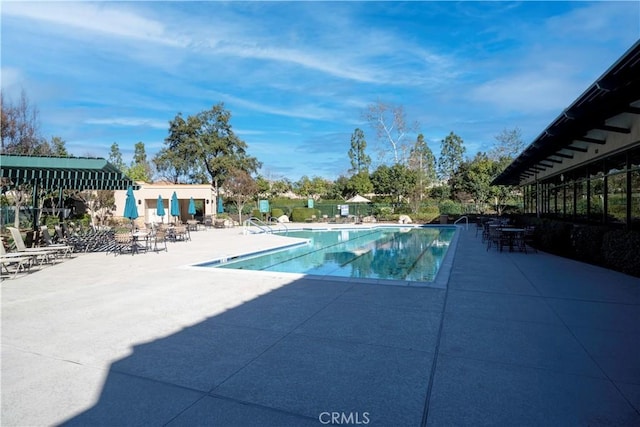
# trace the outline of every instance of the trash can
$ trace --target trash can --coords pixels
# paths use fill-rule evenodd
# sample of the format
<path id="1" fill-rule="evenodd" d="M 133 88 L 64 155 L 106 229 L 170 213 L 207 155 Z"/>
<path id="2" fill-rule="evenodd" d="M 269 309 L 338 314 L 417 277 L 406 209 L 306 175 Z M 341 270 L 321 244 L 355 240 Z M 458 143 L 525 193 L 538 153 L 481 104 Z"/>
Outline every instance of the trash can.
<path id="1" fill-rule="evenodd" d="M 440 215 L 440 224 L 447 224 L 448 219 L 448 215 Z"/>

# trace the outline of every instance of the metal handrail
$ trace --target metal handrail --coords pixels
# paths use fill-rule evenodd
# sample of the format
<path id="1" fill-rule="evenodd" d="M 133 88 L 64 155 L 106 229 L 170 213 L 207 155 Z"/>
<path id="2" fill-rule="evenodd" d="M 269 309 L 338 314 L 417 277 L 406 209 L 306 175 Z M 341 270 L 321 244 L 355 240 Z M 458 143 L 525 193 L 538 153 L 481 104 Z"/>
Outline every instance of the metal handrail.
<path id="1" fill-rule="evenodd" d="M 244 235 L 245 233 L 246 235 L 249 230 L 249 226 L 254 226 L 261 230 L 264 233 L 273 233 L 273 229 L 267 224 L 265 223 L 261 220 L 255 217 L 251 217 L 246 220 L 243 223 L 244 231 Z"/>
<path id="2" fill-rule="evenodd" d="M 466 216 L 462 216 L 455 221 L 454 220 L 454 225 L 461 221 L 463 219 L 465 219 L 466 223 L 465 230 L 468 230 L 469 222 L 468 216 L 464 215 Z"/>
<path id="3" fill-rule="evenodd" d="M 269 221 L 268 219 L 269 224 L 274 224 L 278 226 L 279 227 L 283 227 L 284 229 L 285 234 L 288 234 L 288 228 L 286 225 L 286 224 L 279 222 L 276 218 L 272 217 L 269 217 Z"/>

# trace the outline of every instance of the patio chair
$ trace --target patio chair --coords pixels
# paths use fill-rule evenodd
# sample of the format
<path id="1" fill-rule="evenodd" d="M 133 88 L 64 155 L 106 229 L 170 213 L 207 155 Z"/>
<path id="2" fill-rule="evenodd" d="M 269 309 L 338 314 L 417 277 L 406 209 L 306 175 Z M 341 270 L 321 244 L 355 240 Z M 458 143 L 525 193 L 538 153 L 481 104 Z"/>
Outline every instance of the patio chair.
<path id="1" fill-rule="evenodd" d="M 61 243 L 53 243 L 52 239 L 48 231 L 47 226 L 41 226 L 41 238 L 44 243 L 46 248 L 55 248 L 60 250 L 64 256 L 69 256 L 73 252 L 74 246 L 68 245 Z"/>
<path id="2" fill-rule="evenodd" d="M 486 250 L 488 251 L 494 245 L 501 253 L 504 246 L 509 246 L 508 236 L 502 233 L 501 227 L 489 227 L 489 233 L 487 241 L 487 246 Z"/>
<path id="3" fill-rule="evenodd" d="M 158 228 L 153 236 L 154 242 L 153 252 L 158 252 L 161 250 L 168 251 L 167 248 L 166 242 L 168 237 L 167 234 L 167 230 L 162 228 Z M 162 245 L 162 248 L 159 246 Z"/>
<path id="4" fill-rule="evenodd" d="M 125 252 L 129 252 L 133 255 L 134 251 L 133 250 L 133 237 L 131 233 L 127 232 L 120 233 L 114 233 L 115 246 L 113 249 L 114 253 L 121 254 Z"/>
<path id="5" fill-rule="evenodd" d="M 33 257 L 29 256 L 22 255 L 16 256 L 12 256 L 0 255 L 0 278 L 3 270 L 9 275 L 12 273 L 7 266 L 15 265 L 13 273 L 13 278 L 15 278 L 20 271 L 26 272 L 31 266 L 33 262 Z"/>
<path id="6" fill-rule="evenodd" d="M 26 253 L 42 255 L 42 256 L 47 255 L 46 257 L 47 261 L 51 261 L 53 257 L 66 253 L 66 249 L 57 248 L 53 247 L 45 247 L 27 248 L 25 244 L 21 234 L 19 230 L 13 227 L 7 227 L 11 234 L 15 244 L 16 248 L 16 252 L 21 253 Z"/>
<path id="7" fill-rule="evenodd" d="M 177 225 L 174 230 L 174 234 L 175 238 L 176 241 L 180 240 L 184 241 L 191 240 L 190 235 L 190 233 L 188 227 L 184 225 Z"/>
<path id="8" fill-rule="evenodd" d="M 533 249 L 536 253 L 538 252 L 534 245 L 535 243 L 535 227 L 533 226 L 527 226 L 524 233 L 523 240 L 523 244 L 528 246 Z"/>
<path id="9" fill-rule="evenodd" d="M 21 271 L 25 271 L 31 268 L 39 259 L 37 253 L 30 253 L 6 252 L 4 243 L 0 242 L 0 274 L 3 268 L 9 274 L 11 273 L 7 266 L 15 265 L 14 278 Z M 47 254 L 41 254 L 41 256 L 47 256 Z M 42 259 L 40 259 L 40 264 L 42 263 Z"/>

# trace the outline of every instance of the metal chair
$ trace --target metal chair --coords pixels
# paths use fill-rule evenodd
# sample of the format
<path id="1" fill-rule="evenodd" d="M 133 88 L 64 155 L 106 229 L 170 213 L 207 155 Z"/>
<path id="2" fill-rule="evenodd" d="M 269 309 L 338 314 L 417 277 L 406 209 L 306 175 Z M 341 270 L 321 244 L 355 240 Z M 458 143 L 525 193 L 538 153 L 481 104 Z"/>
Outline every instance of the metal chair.
<path id="1" fill-rule="evenodd" d="M 128 251 L 134 254 L 132 245 L 133 243 L 133 238 L 130 232 L 126 232 L 124 233 L 117 233 L 114 235 L 115 245 L 114 252 L 121 254 Z"/>
<path id="2" fill-rule="evenodd" d="M 153 247 L 154 252 L 158 252 L 161 250 L 165 250 L 163 251 L 168 252 L 166 243 L 167 239 L 167 230 L 163 228 L 158 228 L 155 232 L 154 237 L 153 235 L 154 241 L 154 249 Z M 159 245 L 162 245 L 162 248 L 159 248 Z"/>

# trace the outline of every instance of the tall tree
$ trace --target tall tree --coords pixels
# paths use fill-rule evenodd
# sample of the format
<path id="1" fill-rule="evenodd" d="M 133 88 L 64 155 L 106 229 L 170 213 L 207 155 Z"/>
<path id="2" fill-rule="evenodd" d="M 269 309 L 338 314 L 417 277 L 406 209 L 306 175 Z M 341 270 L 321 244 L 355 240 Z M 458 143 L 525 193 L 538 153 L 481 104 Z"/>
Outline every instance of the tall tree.
<path id="1" fill-rule="evenodd" d="M 357 127 L 351 137 L 351 145 L 348 153 L 351 164 L 351 168 L 350 172 L 354 174 L 359 174 L 362 172 L 367 172 L 371 164 L 371 158 L 365 152 L 367 144 L 365 138 L 364 132 Z"/>
<path id="2" fill-rule="evenodd" d="M 293 190 L 297 195 L 318 200 L 320 197 L 328 192 L 330 186 L 328 181 L 322 178 L 317 176 L 310 178 L 307 176 L 302 176 L 299 181 L 294 184 Z"/>
<path id="3" fill-rule="evenodd" d="M 410 195 L 416 184 L 416 173 L 405 166 L 401 164 L 395 164 L 391 167 L 384 165 L 379 166 L 371 175 L 371 180 L 374 190 L 378 194 L 389 195 L 394 202 L 400 202 L 402 198 Z"/>
<path id="4" fill-rule="evenodd" d="M 522 152 L 525 147 L 522 137 L 520 129 L 516 127 L 512 129 L 503 129 L 499 134 L 495 136 L 496 142 L 489 153 L 489 157 L 495 160 L 499 160 L 503 158 L 513 159 Z"/>
<path id="5" fill-rule="evenodd" d="M 0 93 L 1 126 L 0 139 L 0 152 L 4 154 L 13 154 L 34 155 L 40 151 L 43 140 L 40 135 L 38 117 L 38 110 L 36 106 L 31 105 L 24 89 L 21 93 L 19 102 L 15 104 L 5 99 L 4 94 Z"/>
<path id="6" fill-rule="evenodd" d="M 441 152 L 438 161 L 438 172 L 440 179 L 447 180 L 451 178 L 457 169 L 463 162 L 465 150 L 464 143 L 461 137 L 457 135 L 451 130 L 450 134 L 441 141 Z"/>
<path id="7" fill-rule="evenodd" d="M 126 173 L 126 167 L 123 160 L 121 152 L 117 143 L 113 142 L 110 148 L 110 152 L 109 154 L 108 161 L 117 168 L 124 173 Z"/>
<path id="8" fill-rule="evenodd" d="M 407 134 L 414 131 L 418 128 L 417 122 L 411 124 L 407 124 L 405 111 L 403 106 L 385 103 L 381 101 L 369 105 L 364 113 L 364 117 L 370 125 L 375 130 L 379 142 L 384 141 L 390 145 L 393 156 L 393 162 L 396 164 L 405 162 L 404 156 L 406 149 L 406 142 Z M 380 157 L 384 159 L 387 150 L 383 150 Z"/>
<path id="9" fill-rule="evenodd" d="M 76 197 L 83 201 L 89 212 L 91 217 L 91 222 L 93 226 L 100 225 L 104 225 L 109 217 L 113 215 L 113 211 L 115 208 L 115 198 L 113 190 L 83 190 L 75 193 Z"/>
<path id="10" fill-rule="evenodd" d="M 436 162 L 435 157 L 432 151 L 428 146 L 424 138 L 423 134 L 419 134 L 409 154 L 408 166 L 411 170 L 416 171 L 417 177 L 417 186 L 414 192 L 420 202 L 423 198 L 425 193 L 425 189 L 431 186 L 436 181 Z"/>
<path id="11" fill-rule="evenodd" d="M 210 109 L 184 119 L 180 113 L 170 123 L 169 134 L 165 140 L 165 146 L 155 158 L 154 162 L 158 168 L 159 173 L 170 176 L 172 181 L 176 181 L 188 175 L 190 182 L 211 182 L 215 189 L 216 195 L 220 196 L 220 190 L 231 170 L 240 169 L 250 174 L 256 172 L 261 164 L 256 158 L 247 154 L 247 144 L 235 135 L 230 122 L 231 113 L 225 109 L 223 103 L 218 103 Z"/>
<path id="12" fill-rule="evenodd" d="M 492 188 L 490 184 L 494 177 L 494 161 L 489 158 L 486 153 L 480 152 L 470 161 L 463 162 L 456 171 L 450 180 L 452 191 L 456 198 L 462 201 L 474 203 L 476 213 L 484 213 L 486 206 L 489 202 L 493 192 Z"/>
<path id="13" fill-rule="evenodd" d="M 283 178 L 271 182 L 270 191 L 270 197 L 276 197 L 287 194 L 292 191 L 293 185 L 288 178 Z"/>
<path id="14" fill-rule="evenodd" d="M 38 109 L 30 103 L 25 91 L 22 89 L 19 101 L 15 104 L 6 98 L 0 90 L 0 154 L 30 155 L 50 155 L 50 148 L 46 140 L 40 136 L 38 118 Z M 14 225 L 17 229 L 20 225 L 20 213 L 22 206 L 28 205 L 32 199 L 33 189 L 29 183 L 12 189 L 11 195 L 7 199 L 11 201 L 15 208 Z M 42 198 L 37 203 L 42 204 Z"/>
<path id="15" fill-rule="evenodd" d="M 169 133 L 164 142 L 165 146 L 161 149 L 153 159 L 155 165 L 159 175 L 164 179 L 176 184 L 183 183 L 201 182 L 200 178 L 202 172 L 200 163 L 197 158 L 193 146 L 196 142 L 199 123 L 197 116 L 189 116 L 186 120 L 182 117 L 182 113 L 178 113 L 173 120 L 169 122 Z"/>
<path id="16" fill-rule="evenodd" d="M 210 177 L 217 195 L 219 196 L 219 189 L 224 183 L 231 170 L 240 169 L 250 174 L 256 172 L 261 165 L 256 158 L 247 154 L 247 144 L 235 135 L 230 122 L 231 113 L 225 109 L 223 103 L 219 103 L 209 110 L 201 112 L 197 116 L 198 127 L 195 132 L 194 157 L 199 160 Z"/>
<path id="17" fill-rule="evenodd" d="M 369 176 L 368 172 L 364 171 L 350 177 L 346 183 L 346 185 L 343 189 L 343 195 L 346 199 L 354 196 L 358 194 L 362 195 L 367 194 L 373 192 L 374 188 Z"/>
<path id="18" fill-rule="evenodd" d="M 255 180 L 245 171 L 241 169 L 230 169 L 226 178 L 224 187 L 225 191 L 225 196 L 233 201 L 237 208 L 239 216 L 239 221 L 242 225 L 242 210 L 247 202 L 254 198 L 258 192 L 258 186 Z"/>
<path id="19" fill-rule="evenodd" d="M 57 136 L 53 136 L 49 143 L 50 150 L 52 155 L 60 157 L 69 157 L 70 155 L 66 147 L 66 142 L 62 138 Z"/>
<path id="20" fill-rule="evenodd" d="M 144 143 L 142 142 L 137 142 L 134 147 L 134 154 L 132 162 L 127 175 L 132 179 L 138 181 L 150 182 L 152 173 L 151 172 L 151 166 L 147 159 Z"/>
<path id="21" fill-rule="evenodd" d="M 524 150 L 525 146 L 524 142 L 522 141 L 520 128 L 511 129 L 505 129 L 499 134 L 495 136 L 496 142 L 489 154 L 490 157 L 493 161 L 493 173 L 492 179 L 499 175 L 512 161 L 516 157 Z M 517 194 L 516 186 L 492 186 L 492 196 L 496 212 L 500 215 L 507 203 L 514 202 L 514 195 Z"/>

